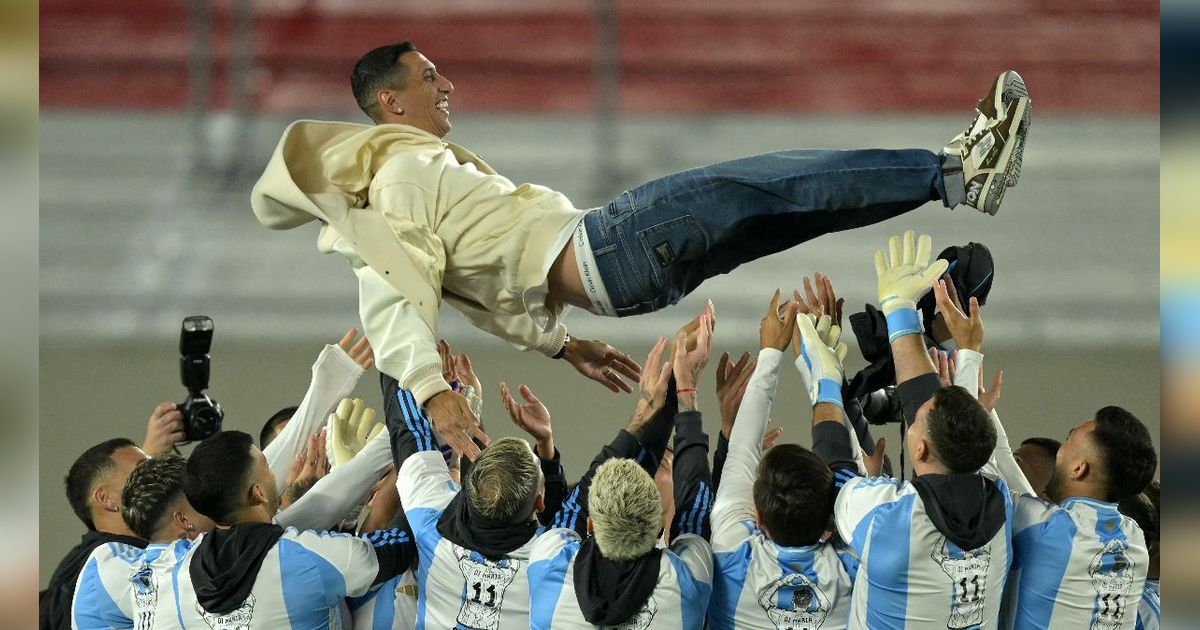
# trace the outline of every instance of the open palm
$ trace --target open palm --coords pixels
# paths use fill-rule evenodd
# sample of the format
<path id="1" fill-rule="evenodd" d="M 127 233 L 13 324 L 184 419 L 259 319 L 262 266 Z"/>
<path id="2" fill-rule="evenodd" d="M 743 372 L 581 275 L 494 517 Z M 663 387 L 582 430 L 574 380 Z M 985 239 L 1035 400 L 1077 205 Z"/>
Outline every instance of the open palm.
<path id="1" fill-rule="evenodd" d="M 516 425 L 536 440 L 541 441 L 550 437 L 552 432 L 550 414 L 544 405 L 526 385 L 520 385 L 518 390 L 524 401 L 520 402 L 513 398 L 506 383 L 501 382 L 500 387 L 501 399 L 513 422 Z"/>

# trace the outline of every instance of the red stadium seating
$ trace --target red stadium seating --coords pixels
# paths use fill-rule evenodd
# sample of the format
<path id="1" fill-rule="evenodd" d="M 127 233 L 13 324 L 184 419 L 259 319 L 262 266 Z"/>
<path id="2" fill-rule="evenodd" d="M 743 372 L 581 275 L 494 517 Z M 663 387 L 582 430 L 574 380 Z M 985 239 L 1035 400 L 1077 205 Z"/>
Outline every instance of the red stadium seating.
<path id="1" fill-rule="evenodd" d="M 741 3 L 711 0 L 616 0 L 620 67 L 620 109 L 629 112 L 847 112 L 956 110 L 978 97 L 982 79 L 1009 66 L 1020 70 L 1033 90 L 1039 111 L 1136 113 L 1158 110 L 1158 3 L 1144 0 L 1028 0 L 944 2 L 917 0 L 763 0 Z M 357 0 L 266 0 L 254 3 L 252 107 L 265 112 L 344 111 L 354 107 L 348 92 L 348 72 L 356 57 L 372 46 L 407 38 L 412 40 L 463 89 L 455 98 L 455 111 L 584 112 L 594 108 L 595 21 L 591 2 L 580 0 L 426 0 L 386 3 Z M 187 0 L 44 0 L 41 4 L 41 99 L 44 107 L 169 110 L 187 107 L 190 35 Z M 231 0 L 216 1 L 210 49 L 214 74 L 209 97 L 211 106 L 227 107 L 231 42 Z"/>

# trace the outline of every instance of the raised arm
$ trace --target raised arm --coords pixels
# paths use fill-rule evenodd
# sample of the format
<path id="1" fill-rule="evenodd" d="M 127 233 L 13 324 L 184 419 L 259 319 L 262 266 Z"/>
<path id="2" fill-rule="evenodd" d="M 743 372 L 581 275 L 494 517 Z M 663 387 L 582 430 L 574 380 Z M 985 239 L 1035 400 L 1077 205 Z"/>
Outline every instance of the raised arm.
<path id="1" fill-rule="evenodd" d="M 896 372 L 897 392 L 901 399 L 907 424 L 914 422 L 917 409 L 935 394 L 940 385 L 934 368 L 925 349 L 921 319 L 915 303 L 931 288 L 933 282 L 947 270 L 948 262 L 940 259 L 930 262 L 932 249 L 931 238 L 923 234 L 916 240 L 913 230 L 904 232 L 903 239 L 893 235 L 889 240 L 889 255 L 880 250 L 875 252 L 875 265 L 878 281 L 878 296 L 880 307 L 886 318 Z"/>
<path id="2" fill-rule="evenodd" d="M 695 534 L 709 540 L 711 534 L 710 517 L 713 500 L 708 454 L 709 440 L 702 427 L 702 419 L 696 399 L 696 385 L 710 355 L 714 318 L 713 313 L 707 312 L 700 317 L 697 341 L 694 348 L 688 349 L 687 335 L 682 331 L 677 335 L 673 371 L 676 377 L 679 411 L 675 418 L 675 430 L 673 474 L 675 516 L 670 533 L 671 541 L 683 534 Z"/>
<path id="3" fill-rule="evenodd" d="M 747 384 L 731 430 L 721 483 L 717 491 L 712 513 L 713 547 L 716 552 L 727 551 L 742 543 L 750 530 L 742 524 L 754 522 L 753 486 L 762 452 L 761 446 L 777 385 L 779 368 L 782 363 L 782 349 L 786 348 L 792 338 L 797 314 L 797 305 L 793 302 L 781 318 L 779 312 L 779 292 L 776 292 L 760 325 L 760 349 L 757 364 Z"/>
<path id="4" fill-rule="evenodd" d="M 1036 496 L 1036 492 L 1024 474 L 1016 460 L 1005 430 L 995 410 L 995 404 L 998 399 L 1001 385 L 1001 373 L 997 373 L 990 392 L 982 387 L 983 362 L 982 345 L 984 338 L 984 327 L 978 301 L 973 296 L 969 300 L 970 316 L 963 312 L 952 282 L 940 280 L 934 286 L 936 303 L 945 323 L 958 347 L 954 383 L 977 397 L 988 411 L 997 435 L 996 445 L 991 457 L 983 469 L 985 473 L 1002 478 L 1010 488 L 1024 494 Z"/>
<path id="5" fill-rule="evenodd" d="M 382 430 L 375 434 L 353 458 L 336 467 L 318 481 L 301 497 L 277 514 L 275 521 L 283 527 L 293 526 L 302 529 L 324 530 L 332 528 L 344 519 L 368 494 L 392 464 L 389 436 Z"/>
<path id="6" fill-rule="evenodd" d="M 625 427 L 619 431 L 615 439 L 601 449 L 575 487 L 563 502 L 552 523 L 552 527 L 573 529 L 582 537 L 587 537 L 588 498 L 591 482 L 599 466 L 610 458 L 625 458 L 635 460 L 653 476 L 659 463 L 642 444 L 640 439 L 645 429 L 662 411 L 666 403 L 668 386 L 671 374 L 671 363 L 660 363 L 667 345 L 666 338 L 660 338 L 648 355 L 646 366 L 639 382 L 639 399 L 633 415 Z M 652 369 L 648 366 L 661 366 L 657 369 Z"/>
<path id="7" fill-rule="evenodd" d="M 514 424 L 531 436 L 535 442 L 535 452 L 538 457 L 545 480 L 544 507 L 538 518 L 543 525 L 548 525 L 559 509 L 567 493 L 567 484 L 559 453 L 555 446 L 550 413 L 528 386 L 521 384 L 518 389 L 523 401 L 519 402 L 513 398 L 506 383 L 502 382 L 500 386 L 501 401 Z"/>
<path id="8" fill-rule="evenodd" d="M 340 401 L 352 392 L 362 374 L 373 364 L 372 349 L 365 337 L 355 342 L 358 331 L 352 327 L 337 345 L 326 345 L 312 367 L 312 381 L 302 401 L 291 419 L 280 433 L 263 451 L 265 457 L 276 479 L 277 487 L 282 488 L 294 459 L 300 453 L 311 436 L 319 431 L 324 426 L 328 415 Z"/>

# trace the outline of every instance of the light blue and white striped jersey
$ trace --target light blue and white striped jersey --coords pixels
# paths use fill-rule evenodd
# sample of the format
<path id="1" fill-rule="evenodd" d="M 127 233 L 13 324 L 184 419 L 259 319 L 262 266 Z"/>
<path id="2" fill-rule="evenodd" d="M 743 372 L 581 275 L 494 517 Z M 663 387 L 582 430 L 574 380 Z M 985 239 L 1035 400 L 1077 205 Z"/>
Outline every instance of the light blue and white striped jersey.
<path id="1" fill-rule="evenodd" d="M 443 538 L 437 527 L 440 516 L 461 488 L 452 480 L 441 452 L 437 450 L 423 450 L 408 457 L 401 467 L 397 480 L 399 495 L 414 536 L 419 556 L 417 576 L 418 599 L 416 628 L 466 628 L 489 630 L 527 627 L 529 623 L 529 596 L 528 569 L 530 553 L 536 535 L 525 544 L 497 561 L 491 561 L 478 552 L 455 544 Z"/>
<path id="2" fill-rule="evenodd" d="M 860 561 L 853 587 L 850 627 L 876 630 L 913 628 L 986 629 L 997 628 L 1006 579 L 1012 560 L 1011 544 L 1012 538 L 1013 506 L 1005 482 L 979 477 L 985 483 L 995 483 L 1003 496 L 1006 522 L 987 543 L 973 550 L 960 549 L 935 527 L 915 486 L 885 477 L 854 477 L 845 482 L 835 502 L 835 518 L 839 534 L 858 555 Z"/>
<path id="3" fill-rule="evenodd" d="M 683 534 L 676 538 L 668 549 L 662 551 L 657 585 L 644 606 L 628 621 L 616 627 L 622 630 L 642 630 L 648 628 L 702 628 L 711 592 L 712 570 L 712 552 L 709 543 L 696 534 Z M 584 619 L 575 591 L 574 565 L 581 543 L 579 534 L 570 529 L 554 529 L 545 533 L 535 541 L 530 555 L 529 588 L 531 593 L 529 626 L 532 630 L 571 629 L 590 630 L 597 627 Z"/>
<path id="4" fill-rule="evenodd" d="M 710 628 L 714 630 L 796 628 L 816 630 L 842 630 L 847 627 L 851 605 L 852 575 L 847 571 L 846 564 L 855 565 L 857 561 L 849 550 L 845 550 L 846 558 L 830 543 L 799 547 L 782 547 L 765 537 L 751 519 L 737 524 L 741 531 L 741 542 L 732 546 L 716 541 L 723 534 L 728 536 L 733 532 L 720 532 L 714 528 L 714 544 L 726 550 L 716 552 L 714 562 L 714 589 L 709 611 Z"/>
<path id="5" fill-rule="evenodd" d="M 1120 514 L 1116 504 L 1083 497 L 1069 498 L 1056 505 L 1030 495 L 1023 494 L 1016 497 L 1017 505 L 1014 533 L 1015 554 L 1013 571 L 1005 606 L 1006 627 L 1023 629 L 1072 628 L 1095 630 L 1134 630 L 1147 571 L 1149 556 L 1142 532 L 1133 520 Z"/>
<path id="6" fill-rule="evenodd" d="M 72 628 L 81 629 L 133 628 L 133 602 L 129 579 L 135 566 L 145 550 L 139 547 L 119 542 L 108 542 L 95 548 L 82 569 L 77 580 L 72 608 Z"/>
<path id="7" fill-rule="evenodd" d="M 354 630 L 411 630 L 415 628 L 417 607 L 418 592 L 415 572 L 411 570 L 390 579 L 361 597 L 351 598 L 347 601 L 353 620 Z"/>
<path id="8" fill-rule="evenodd" d="M 176 575 L 178 582 L 178 615 L 184 628 L 257 630 L 262 629 L 335 629 L 344 627 L 342 616 L 343 598 L 363 595 L 378 575 L 379 565 L 371 540 L 346 534 L 297 530 L 289 527 L 265 556 L 248 597 L 240 607 L 224 615 L 217 615 L 204 610 L 197 600 L 189 569 L 203 540 L 201 535 L 186 555 Z"/>
<path id="9" fill-rule="evenodd" d="M 1139 606 L 1136 630 L 1159 630 L 1161 623 L 1160 588 L 1160 582 L 1156 579 L 1147 579 Z"/>
<path id="10" fill-rule="evenodd" d="M 731 433 L 722 478 L 711 517 L 714 557 L 714 582 L 707 621 L 714 630 L 735 629 L 771 630 L 777 628 L 840 630 L 846 628 L 851 604 L 851 587 L 857 560 L 849 549 L 841 553 L 830 543 L 799 547 L 781 547 L 767 538 L 756 525 L 753 487 L 762 453 L 761 445 L 776 388 L 782 353 L 772 348 L 760 350 L 756 368 L 748 384 Z"/>
<path id="11" fill-rule="evenodd" d="M 150 543 L 127 579 L 128 587 L 133 599 L 135 627 L 139 630 L 178 628 L 183 626 L 177 605 L 179 572 L 184 560 L 194 543 L 187 539 L 181 539 L 168 543 Z"/>

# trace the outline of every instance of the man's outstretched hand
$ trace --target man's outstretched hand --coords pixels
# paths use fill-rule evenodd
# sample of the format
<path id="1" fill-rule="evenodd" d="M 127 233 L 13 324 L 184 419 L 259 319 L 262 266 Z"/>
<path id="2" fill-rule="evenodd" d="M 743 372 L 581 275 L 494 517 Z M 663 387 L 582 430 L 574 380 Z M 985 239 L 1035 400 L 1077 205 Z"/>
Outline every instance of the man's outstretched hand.
<path id="1" fill-rule="evenodd" d="M 473 461 L 479 456 L 481 449 L 472 438 L 476 439 L 485 446 L 490 444 L 490 439 L 483 431 L 478 420 L 470 408 L 465 397 L 458 393 L 450 390 L 444 390 L 428 399 L 424 406 L 431 423 L 441 440 L 451 447 L 454 451 Z"/>
<path id="2" fill-rule="evenodd" d="M 613 392 L 633 393 L 633 387 L 621 378 L 623 376 L 633 382 L 638 382 L 641 377 L 641 367 L 628 355 L 600 340 L 587 340 L 571 338 L 564 350 L 563 358 L 584 376 L 601 384 Z"/>

